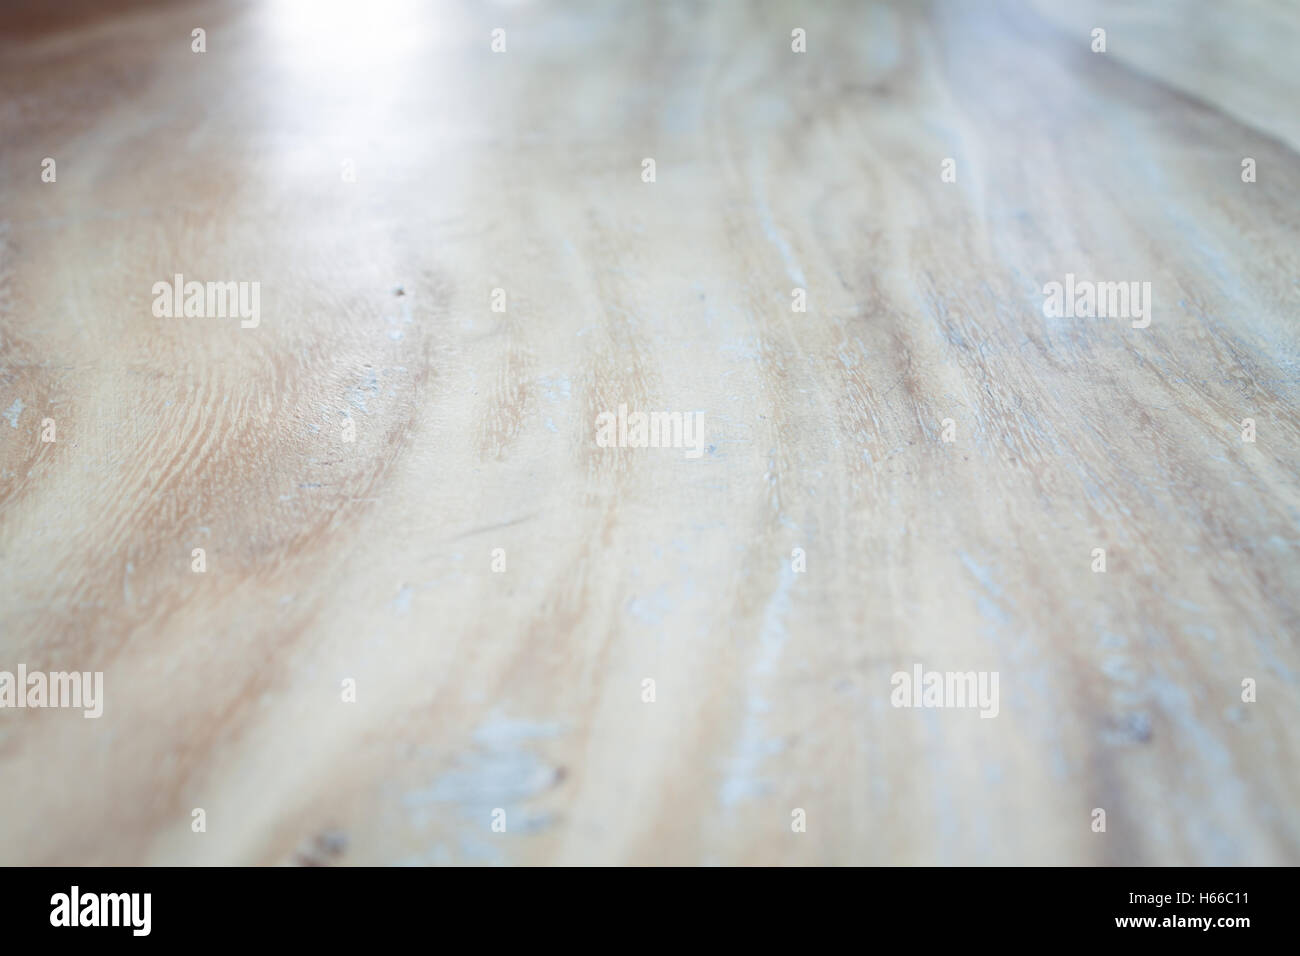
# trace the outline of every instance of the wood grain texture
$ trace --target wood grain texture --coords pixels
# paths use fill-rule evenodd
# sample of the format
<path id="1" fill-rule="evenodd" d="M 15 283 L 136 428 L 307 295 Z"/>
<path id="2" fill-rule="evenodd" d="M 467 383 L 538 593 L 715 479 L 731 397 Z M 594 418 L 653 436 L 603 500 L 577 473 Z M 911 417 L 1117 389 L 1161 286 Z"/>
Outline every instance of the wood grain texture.
<path id="1" fill-rule="evenodd" d="M 1300 9 L 1290 2 L 651 4 L 245 3 L 14 5 L 0 18 L 0 669 L 104 671 L 105 714 L 0 709 L 0 863 L 1042 863 L 1125 864 L 1300 863 L 1299 369 Z M 892 708 L 890 677 L 913 667 L 1000 674 L 1000 713 Z M 1042 289 L 1065 276 L 1152 283 L 1152 322 L 1045 317 Z M 173 277 L 261 282 L 261 322 L 153 316 L 151 286 Z M 706 452 L 597 446 L 595 418 L 619 407 L 705 413 Z M 1092 27 L 1108 28 L 1108 52 L 1090 51 Z M 41 182 L 42 158 L 57 159 L 57 182 Z M 207 53 L 191 52 L 192 28 L 206 29 Z M 792 288 L 807 289 L 807 313 L 792 312 Z"/>

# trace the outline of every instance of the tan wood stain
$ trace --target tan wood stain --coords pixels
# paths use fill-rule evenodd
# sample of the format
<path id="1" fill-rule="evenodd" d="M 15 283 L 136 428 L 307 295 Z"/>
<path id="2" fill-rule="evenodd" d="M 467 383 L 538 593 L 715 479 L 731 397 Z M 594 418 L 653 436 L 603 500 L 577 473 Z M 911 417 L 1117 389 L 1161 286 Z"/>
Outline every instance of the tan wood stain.
<path id="1" fill-rule="evenodd" d="M 362 16 L 328 4 L 14 4 L 0 21 L 0 501 L 0 669 L 103 670 L 106 702 L 99 721 L 61 710 L 0 711 L 0 863 L 1300 863 L 1296 637 L 1300 616 L 1297 372 L 1300 9 L 1275 1 L 1239 13 L 1212 3 L 953 3 L 366 5 Z M 999 715 L 891 707 L 890 675 L 913 668 L 999 673 Z M 1044 317 L 1042 288 L 1065 277 L 1152 282 L 1153 322 Z M 151 286 L 178 273 L 200 281 L 260 281 L 262 322 L 153 316 Z M 594 420 L 618 407 L 705 413 L 707 452 L 596 446 Z M 1108 52 L 1090 51 L 1092 27 L 1108 28 Z M 793 28 L 807 30 L 808 53 L 791 53 Z M 1258 182 L 1241 182 L 1242 158 L 1257 160 Z M 792 312 L 792 288 L 807 289 L 808 312 Z M 191 52 L 192 28 L 206 29 L 207 53 Z"/>

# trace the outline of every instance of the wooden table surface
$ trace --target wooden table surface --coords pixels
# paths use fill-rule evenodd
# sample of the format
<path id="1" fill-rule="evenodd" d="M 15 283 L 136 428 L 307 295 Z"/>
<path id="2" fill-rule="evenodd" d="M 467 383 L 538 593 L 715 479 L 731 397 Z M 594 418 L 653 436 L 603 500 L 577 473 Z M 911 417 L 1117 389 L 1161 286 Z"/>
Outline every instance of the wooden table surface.
<path id="1" fill-rule="evenodd" d="M 104 672 L 103 717 L 62 709 L 0 709 L 0 863 L 1300 864 L 1300 452 L 1300 7 L 1288 0 L 1143 2 L 579 3 L 333 2 L 21 3 L 0 16 L 0 670 Z M 1150 322 L 1047 315 L 1044 287 L 1066 279 L 1150 282 Z M 999 713 L 891 706 L 894 673 L 996 672 Z M 260 283 L 260 319 L 155 315 L 155 283 L 185 280 Z M 703 414 L 701 448 L 603 447 L 596 416 L 619 409 Z"/>

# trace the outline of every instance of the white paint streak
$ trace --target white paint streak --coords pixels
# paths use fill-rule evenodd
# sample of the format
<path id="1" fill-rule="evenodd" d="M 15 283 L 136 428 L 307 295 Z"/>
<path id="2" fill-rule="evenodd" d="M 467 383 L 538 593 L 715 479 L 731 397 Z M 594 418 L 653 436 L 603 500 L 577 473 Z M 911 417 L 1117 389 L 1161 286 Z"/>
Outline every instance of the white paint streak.
<path id="1" fill-rule="evenodd" d="M 402 800 L 418 824 L 422 823 L 432 806 L 449 804 L 455 806 L 463 817 L 481 822 L 484 828 L 488 827 L 493 808 L 506 808 L 510 830 L 534 828 L 551 818 L 546 814 L 528 814 L 520 804 L 548 790 L 560 780 L 560 770 L 534 753 L 532 742 L 556 737 L 564 732 L 560 724 L 507 718 L 495 713 L 478 727 L 473 736 L 473 746 L 458 756 L 453 766 L 437 778 L 429 788 L 409 792 Z"/>
<path id="2" fill-rule="evenodd" d="M 735 751 L 730 761 L 720 794 L 720 799 L 724 807 L 731 807 L 744 800 L 763 796 L 769 789 L 768 782 L 760 775 L 763 760 L 784 750 L 784 741 L 780 738 L 767 737 L 764 727 L 764 716 L 771 707 L 760 692 L 762 682 L 775 672 L 787 638 L 783 620 L 789 612 L 789 593 L 795 579 L 795 571 L 783 561 L 781 576 L 776 590 L 767 604 L 759 637 L 759 649 L 747 677 L 745 713 Z"/>
<path id="3" fill-rule="evenodd" d="M 754 198 L 760 224 L 766 237 L 778 249 L 789 277 L 798 287 L 807 289 L 807 283 L 801 268 L 795 258 L 793 250 L 786 239 L 776 226 L 767 199 L 760 159 L 756 159 L 754 165 Z"/>
<path id="4" fill-rule="evenodd" d="M 4 413 L 4 417 L 8 420 L 12 428 L 17 428 L 19 416 L 25 407 L 21 398 L 15 400 L 8 410 Z"/>

